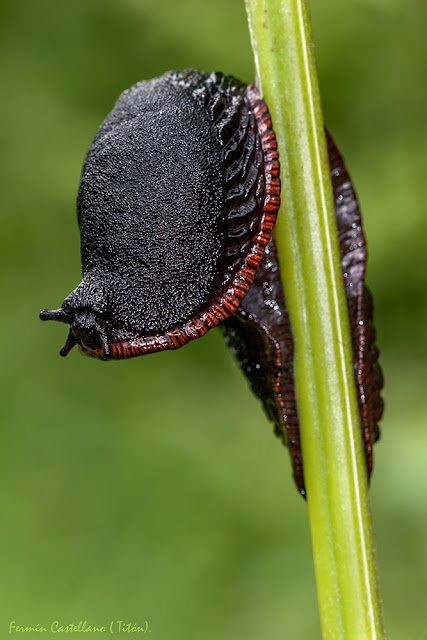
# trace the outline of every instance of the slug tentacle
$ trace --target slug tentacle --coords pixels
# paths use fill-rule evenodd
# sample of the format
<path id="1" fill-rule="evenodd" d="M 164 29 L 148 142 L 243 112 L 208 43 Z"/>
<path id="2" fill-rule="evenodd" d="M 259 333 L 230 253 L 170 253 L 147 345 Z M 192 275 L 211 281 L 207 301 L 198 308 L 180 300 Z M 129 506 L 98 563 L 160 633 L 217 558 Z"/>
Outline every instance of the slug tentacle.
<path id="1" fill-rule="evenodd" d="M 64 358 L 77 343 L 77 339 L 76 338 L 72 332 L 71 328 L 65 344 L 61 349 L 59 353 Z"/>
<path id="2" fill-rule="evenodd" d="M 111 349 L 109 345 L 108 339 L 106 331 L 104 327 L 101 327 L 99 331 L 99 337 L 104 356 L 106 359 L 110 359 L 112 357 L 112 353 Z"/>
<path id="3" fill-rule="evenodd" d="M 70 323 L 71 319 L 70 315 L 65 311 L 62 308 L 54 310 L 44 310 L 40 312 L 40 319 L 44 321 L 48 320 L 52 320 L 61 322 L 66 323 Z"/>

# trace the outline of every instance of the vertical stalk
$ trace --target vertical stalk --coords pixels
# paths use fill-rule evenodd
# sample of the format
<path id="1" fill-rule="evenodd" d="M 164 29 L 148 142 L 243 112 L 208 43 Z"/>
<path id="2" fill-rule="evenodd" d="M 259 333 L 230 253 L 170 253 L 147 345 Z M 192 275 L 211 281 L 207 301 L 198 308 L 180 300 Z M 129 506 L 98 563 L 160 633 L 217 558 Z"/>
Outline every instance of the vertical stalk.
<path id="1" fill-rule="evenodd" d="M 285 292 L 295 343 L 295 383 L 298 405 L 305 480 L 322 630 L 324 638 L 332 639 L 376 640 L 386 637 L 383 626 L 370 515 L 367 479 L 353 370 L 350 328 L 341 270 L 328 158 L 308 8 L 306 0 L 245 0 L 259 85 L 270 111 L 280 154 L 282 188 L 282 204 L 275 232 Z"/>

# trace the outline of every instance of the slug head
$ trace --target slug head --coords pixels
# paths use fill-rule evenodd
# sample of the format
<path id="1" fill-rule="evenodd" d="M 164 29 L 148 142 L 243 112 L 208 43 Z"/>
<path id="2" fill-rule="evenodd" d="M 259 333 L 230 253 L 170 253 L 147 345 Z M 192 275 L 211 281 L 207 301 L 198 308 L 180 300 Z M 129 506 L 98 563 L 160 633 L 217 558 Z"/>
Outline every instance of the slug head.
<path id="1" fill-rule="evenodd" d="M 61 309 L 56 310 L 45 310 L 40 313 L 41 320 L 55 320 L 70 324 L 70 330 L 66 342 L 60 351 L 60 356 L 66 356 L 75 345 L 78 345 L 82 353 L 90 355 L 96 353 L 98 358 L 107 360 L 112 357 L 111 349 L 109 345 L 104 322 L 101 316 L 97 316 L 92 310 L 84 310 L 68 313 Z"/>

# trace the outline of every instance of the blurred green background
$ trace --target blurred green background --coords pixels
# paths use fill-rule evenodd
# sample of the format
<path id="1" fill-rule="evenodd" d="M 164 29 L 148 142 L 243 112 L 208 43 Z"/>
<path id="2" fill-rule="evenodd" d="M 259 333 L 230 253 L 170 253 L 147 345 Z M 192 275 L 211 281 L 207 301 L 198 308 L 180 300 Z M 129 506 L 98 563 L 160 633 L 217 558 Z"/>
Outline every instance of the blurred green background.
<path id="1" fill-rule="evenodd" d="M 48 625 L 54 620 L 104 625 L 114 618 L 139 623 L 148 620 L 153 640 L 320 638 L 306 506 L 292 485 L 289 456 L 272 434 L 272 428 L 216 330 L 179 351 L 108 364 L 81 357 L 76 349 L 64 360 L 57 355 L 66 337 L 66 327 L 37 320 L 40 309 L 57 307 L 80 280 L 79 238 L 74 205 L 83 158 L 95 131 L 122 90 L 141 79 L 188 67 L 227 72 L 249 83 L 254 75 L 243 0 L 219 0 L 215 2 L 122 0 L 3 0 L 0 5 L 1 280 L 2 355 L 1 378 L 1 592 L 0 639 L 7 636 L 10 619 L 22 625 Z M 386 408 L 380 443 L 376 446 L 371 498 L 387 629 L 392 640 L 427 638 L 427 393 L 425 176 L 427 84 L 426 5 L 416 0 L 361 0 L 351 3 L 326 0 L 311 5 L 325 118 L 345 157 L 359 192 L 370 249 L 368 280 L 375 297 L 378 338 L 386 380 Z"/>

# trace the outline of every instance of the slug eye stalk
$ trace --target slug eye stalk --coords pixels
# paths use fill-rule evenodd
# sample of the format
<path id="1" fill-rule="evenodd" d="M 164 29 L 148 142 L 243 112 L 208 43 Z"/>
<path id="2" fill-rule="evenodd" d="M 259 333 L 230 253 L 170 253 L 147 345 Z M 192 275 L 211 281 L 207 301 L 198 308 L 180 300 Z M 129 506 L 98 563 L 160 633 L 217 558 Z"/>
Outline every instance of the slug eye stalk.
<path id="1" fill-rule="evenodd" d="M 40 314 L 40 319 L 44 321 L 48 320 L 52 320 L 69 324 L 72 320 L 71 316 L 67 313 L 61 308 L 54 310 L 43 310 Z"/>

